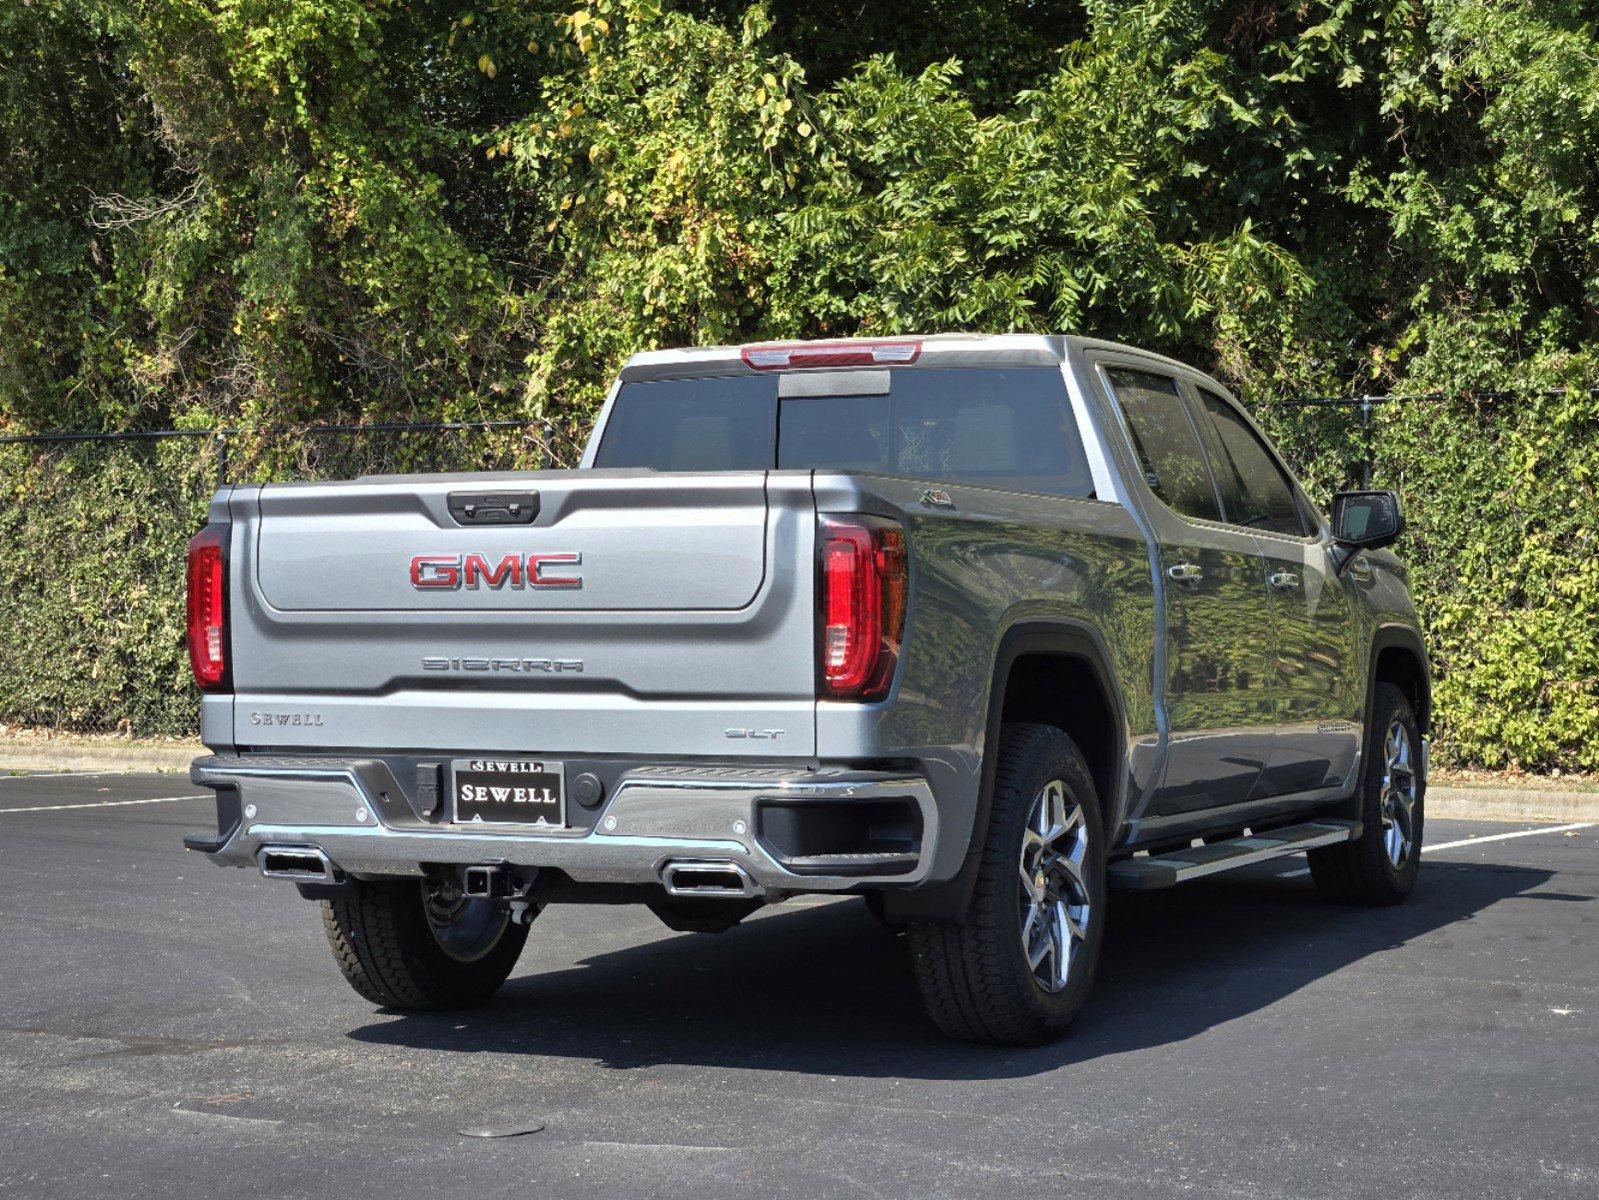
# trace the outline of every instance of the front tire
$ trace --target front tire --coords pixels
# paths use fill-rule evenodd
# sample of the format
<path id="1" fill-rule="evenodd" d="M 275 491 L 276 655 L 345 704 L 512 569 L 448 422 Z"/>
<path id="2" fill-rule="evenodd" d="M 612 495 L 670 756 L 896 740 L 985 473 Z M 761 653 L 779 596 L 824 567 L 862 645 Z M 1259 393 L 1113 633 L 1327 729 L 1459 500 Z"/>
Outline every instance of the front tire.
<path id="1" fill-rule="evenodd" d="M 1353 841 L 1312 850 L 1307 856 L 1314 883 L 1324 897 L 1347 904 L 1394 905 L 1406 899 L 1414 887 L 1419 870 L 1424 821 L 1425 778 L 1420 765 L 1421 737 L 1410 702 L 1403 691 L 1391 683 L 1378 682 L 1368 737 L 1370 746 L 1361 796 L 1362 835 Z"/>
<path id="2" fill-rule="evenodd" d="M 350 986 L 370 1002 L 387 1008 L 424 1011 L 460 1008 L 479 1003 L 495 992 L 513 969 L 527 938 L 528 928 L 511 920 L 508 907 L 501 901 L 469 900 L 424 881 L 395 880 L 391 881 L 351 881 L 341 897 L 321 902 L 324 928 L 332 952 Z"/>
<path id="3" fill-rule="evenodd" d="M 943 1032 L 961 1040 L 1007 1045 L 1034 1045 L 1057 1038 L 1075 1017 L 1090 991 L 1101 944 L 1105 905 L 1104 837 L 1097 793 L 1081 751 L 1064 731 L 1044 725 L 1014 724 L 1002 729 L 989 823 L 969 912 L 960 923 L 918 922 L 908 928 L 914 965 L 927 1012 Z"/>

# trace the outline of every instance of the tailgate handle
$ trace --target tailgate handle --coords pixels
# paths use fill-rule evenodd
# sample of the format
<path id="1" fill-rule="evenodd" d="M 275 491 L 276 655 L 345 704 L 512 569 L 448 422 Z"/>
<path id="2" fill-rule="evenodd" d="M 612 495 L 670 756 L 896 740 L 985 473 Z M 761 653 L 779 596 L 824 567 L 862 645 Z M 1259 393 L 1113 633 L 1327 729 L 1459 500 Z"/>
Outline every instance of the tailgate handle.
<path id="1" fill-rule="evenodd" d="M 447 501 L 449 511 L 458 524 L 470 526 L 489 525 L 531 524 L 539 512 L 539 494 L 535 492 L 511 492 L 473 493 L 457 492 L 448 494 Z"/>

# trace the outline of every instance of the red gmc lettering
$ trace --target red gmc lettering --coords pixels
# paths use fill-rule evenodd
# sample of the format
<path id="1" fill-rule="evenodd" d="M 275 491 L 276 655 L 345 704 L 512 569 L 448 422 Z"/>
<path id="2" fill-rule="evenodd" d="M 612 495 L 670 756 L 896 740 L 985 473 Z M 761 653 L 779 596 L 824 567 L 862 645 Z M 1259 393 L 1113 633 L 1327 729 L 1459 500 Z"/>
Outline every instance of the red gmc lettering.
<path id="1" fill-rule="evenodd" d="M 420 589 L 437 588 L 454 589 L 460 585 L 460 557 L 443 555 L 419 555 L 411 560 L 410 574 L 412 586 Z"/>
<path id="2" fill-rule="evenodd" d="M 543 573 L 545 566 L 551 564 L 579 564 L 582 560 L 581 554 L 574 552 L 554 552 L 556 553 L 528 554 L 527 561 L 529 586 L 543 588 L 581 588 L 582 578 L 574 575 L 552 576 Z"/>
<path id="3" fill-rule="evenodd" d="M 578 552 L 546 552 L 525 555 L 509 554 L 493 564 L 481 554 L 419 555 L 411 558 L 410 575 L 412 586 L 419 589 L 492 588 L 575 589 L 583 587 L 582 576 L 572 573 L 552 574 L 546 568 L 581 564 L 583 556 Z"/>
<path id="4" fill-rule="evenodd" d="M 500 588 L 508 581 L 513 588 L 522 587 L 522 559 L 516 554 L 504 556 L 496 567 L 491 569 L 482 555 L 474 553 L 465 557 L 463 571 L 464 586 L 468 588 L 480 587 L 480 581 L 494 588 Z"/>

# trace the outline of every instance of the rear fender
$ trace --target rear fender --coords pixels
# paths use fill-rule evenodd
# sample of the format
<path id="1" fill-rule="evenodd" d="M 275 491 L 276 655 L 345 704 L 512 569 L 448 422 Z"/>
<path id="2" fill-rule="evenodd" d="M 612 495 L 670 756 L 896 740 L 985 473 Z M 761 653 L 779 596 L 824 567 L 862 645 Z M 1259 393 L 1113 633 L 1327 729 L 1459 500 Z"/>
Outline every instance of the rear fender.
<path id="1" fill-rule="evenodd" d="M 1108 795 L 1099 796 L 1108 846 L 1113 843 L 1125 817 L 1129 793 L 1126 765 L 1127 728 L 1123 695 L 1110 665 L 1109 651 L 1098 631 L 1086 623 L 1074 621 L 1031 621 L 1011 626 L 1002 637 L 997 651 L 984 722 L 981 782 L 976 813 L 964 863 L 953 879 L 902 891 L 883 892 L 884 918 L 894 922 L 925 920 L 959 922 L 968 910 L 989 828 L 997 756 L 989 751 L 999 743 L 1012 667 L 1024 656 L 1037 654 L 1079 659 L 1091 668 L 1112 708 L 1111 723 L 1118 739 L 1111 756 L 1113 784 Z"/>

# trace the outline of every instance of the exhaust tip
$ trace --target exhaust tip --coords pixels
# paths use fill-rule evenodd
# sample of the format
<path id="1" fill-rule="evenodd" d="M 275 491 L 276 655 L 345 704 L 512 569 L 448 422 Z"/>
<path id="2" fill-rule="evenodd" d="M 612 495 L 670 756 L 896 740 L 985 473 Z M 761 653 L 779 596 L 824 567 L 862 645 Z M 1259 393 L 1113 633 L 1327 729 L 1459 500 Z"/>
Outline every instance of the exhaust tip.
<path id="1" fill-rule="evenodd" d="M 669 895 L 684 897 L 733 897 L 746 898 L 760 895 L 761 889 L 740 864 L 732 861 L 702 860 L 676 860 L 667 863 L 661 870 L 661 883 Z"/>
<path id="2" fill-rule="evenodd" d="M 262 848 L 257 857 L 262 876 L 295 881 L 333 883 L 337 881 L 337 872 L 324 853 L 316 847 L 296 847 L 268 846 Z"/>

